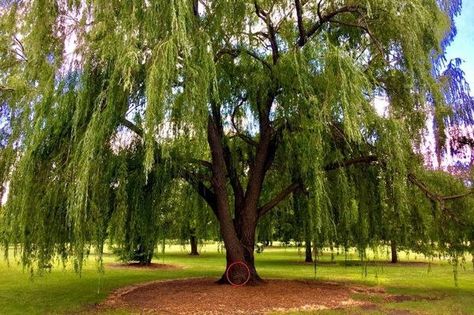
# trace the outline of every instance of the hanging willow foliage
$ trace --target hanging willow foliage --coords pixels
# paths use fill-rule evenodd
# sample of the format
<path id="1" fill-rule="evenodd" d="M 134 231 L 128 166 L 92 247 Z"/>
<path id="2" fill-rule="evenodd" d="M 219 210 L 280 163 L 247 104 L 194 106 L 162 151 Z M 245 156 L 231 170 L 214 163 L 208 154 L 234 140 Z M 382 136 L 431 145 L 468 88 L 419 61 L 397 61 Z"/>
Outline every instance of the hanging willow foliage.
<path id="1" fill-rule="evenodd" d="M 263 0 L 43 1 L 5 1 L 0 20 L 0 114 L 0 183 L 9 183 L 8 203 L 0 209 L 0 238 L 6 250 L 12 245 L 21 247 L 23 264 L 41 269 L 56 257 L 73 258 L 79 271 L 91 247 L 100 254 L 107 240 L 126 256 L 140 248 L 148 261 L 159 238 L 174 235 L 172 225 L 194 229 L 203 237 L 210 236 L 203 229 L 209 225 L 208 209 L 193 200 L 198 194 L 216 216 L 227 251 L 227 264 L 240 259 L 248 263 L 254 283 L 258 281 L 253 255 L 257 223 L 276 207 L 293 193 L 305 196 L 295 209 L 305 209 L 296 220 L 305 239 L 313 239 L 318 246 L 355 246 L 361 250 L 391 240 L 403 245 L 415 244 L 427 252 L 434 242 L 437 250 L 460 254 L 472 238 L 452 220 L 450 232 L 436 231 L 449 216 L 466 216 L 467 226 L 472 227 L 472 217 L 466 212 L 471 201 L 439 198 L 445 194 L 463 194 L 468 188 L 456 181 L 452 191 L 429 192 L 452 178 L 424 173 L 421 158 L 412 149 L 422 141 L 427 119 L 432 112 L 440 128 L 450 122 L 449 97 L 445 97 L 446 80 L 439 80 L 439 64 L 432 65 L 442 55 L 452 36 L 453 18 L 460 11 L 461 1 L 433 0 L 371 0 L 315 1 Z M 381 93 L 389 99 L 385 116 L 376 113 L 375 96 Z M 432 204 L 411 206 L 422 194 L 434 201 L 436 211 L 428 211 Z M 456 118 L 470 116 L 458 110 Z"/>

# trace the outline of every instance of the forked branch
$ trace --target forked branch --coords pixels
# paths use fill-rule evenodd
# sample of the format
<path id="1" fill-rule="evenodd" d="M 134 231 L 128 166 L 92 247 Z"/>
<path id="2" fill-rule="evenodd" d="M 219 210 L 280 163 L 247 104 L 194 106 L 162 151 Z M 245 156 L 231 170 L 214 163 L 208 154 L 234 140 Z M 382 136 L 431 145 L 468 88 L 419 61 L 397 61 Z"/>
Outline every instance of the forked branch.
<path id="1" fill-rule="evenodd" d="M 445 201 L 461 199 L 469 196 L 474 193 L 474 189 L 472 189 L 464 193 L 455 195 L 446 196 L 440 195 L 431 191 L 427 186 L 427 185 L 420 180 L 413 174 L 409 174 L 408 177 L 409 181 L 418 187 L 427 197 L 433 201 L 442 203 L 441 202 Z"/>
<path id="2" fill-rule="evenodd" d="M 321 11 L 321 0 L 318 4 L 318 21 L 316 22 L 306 31 L 304 40 L 301 40 L 301 36 L 296 44 L 300 47 L 303 47 L 307 43 L 308 39 L 317 33 L 322 27 L 326 23 L 338 15 L 345 13 L 358 13 L 363 15 L 364 11 L 364 7 L 357 5 L 347 5 L 340 8 L 324 15 Z"/>

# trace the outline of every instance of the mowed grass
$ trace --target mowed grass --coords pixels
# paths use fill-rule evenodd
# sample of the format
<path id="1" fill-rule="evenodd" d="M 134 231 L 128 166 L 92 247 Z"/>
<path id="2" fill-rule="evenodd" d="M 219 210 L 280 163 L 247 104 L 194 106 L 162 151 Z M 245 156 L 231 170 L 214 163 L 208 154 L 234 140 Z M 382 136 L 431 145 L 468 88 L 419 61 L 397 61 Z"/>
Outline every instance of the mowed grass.
<path id="1" fill-rule="evenodd" d="M 458 287 L 454 287 L 453 268 L 447 261 L 435 260 L 430 266 L 419 256 L 412 255 L 408 257 L 413 264 L 406 264 L 407 257 L 401 253 L 401 264 L 369 263 L 366 270 L 361 264 L 355 253 L 350 253 L 346 260 L 345 255 L 335 255 L 333 262 L 329 253 L 324 254 L 315 271 L 314 264 L 304 264 L 303 250 L 294 248 L 266 248 L 264 252 L 256 255 L 257 268 L 261 276 L 266 279 L 275 278 L 314 279 L 321 281 L 333 281 L 352 282 L 373 286 L 382 286 L 390 293 L 429 298 L 393 303 L 387 303 L 362 294 L 354 294 L 353 299 L 373 301 L 378 307 L 369 310 L 357 309 L 324 311 L 317 314 L 389 313 L 395 310 L 424 314 L 474 314 L 474 270 L 469 258 L 465 265 L 458 268 Z M 166 247 L 165 254 L 161 254 L 153 262 L 178 265 L 184 268 L 176 270 L 145 270 L 106 268 L 105 273 L 99 273 L 93 255 L 87 262 L 80 277 L 69 265 L 65 268 L 58 266 L 44 276 L 31 278 L 30 273 L 14 262 L 10 262 L 10 267 L 5 261 L 0 261 L 0 314 L 65 314 L 93 310 L 94 305 L 104 300 L 109 293 L 118 288 L 132 284 L 161 279 L 173 279 L 195 277 L 218 277 L 223 273 L 225 266 L 225 254 L 217 252 L 215 244 L 201 248 L 201 255 L 197 257 L 189 256 L 185 248 L 176 245 Z M 116 258 L 110 254 L 104 256 L 105 264 L 116 262 Z M 388 260 L 385 254 L 378 254 L 377 260 Z"/>

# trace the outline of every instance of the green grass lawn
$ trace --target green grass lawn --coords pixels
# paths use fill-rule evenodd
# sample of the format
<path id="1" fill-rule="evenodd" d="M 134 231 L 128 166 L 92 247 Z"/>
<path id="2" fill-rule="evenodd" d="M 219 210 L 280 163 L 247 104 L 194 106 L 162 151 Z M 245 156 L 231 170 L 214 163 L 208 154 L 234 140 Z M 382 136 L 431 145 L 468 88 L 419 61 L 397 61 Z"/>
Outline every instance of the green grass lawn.
<path id="1" fill-rule="evenodd" d="M 378 264 L 368 264 L 366 276 L 356 254 L 350 254 L 347 265 L 343 255 L 336 256 L 335 261 L 331 263 L 331 254 L 325 254 L 317 268 L 316 273 L 313 264 L 303 264 L 302 251 L 292 248 L 266 248 L 264 252 L 256 255 L 258 271 L 263 278 L 280 278 L 311 279 L 337 281 L 350 281 L 372 286 L 381 285 L 391 293 L 438 298 L 434 300 L 418 300 L 395 303 L 383 303 L 383 301 L 371 301 L 379 305 L 371 313 L 389 313 L 393 310 L 405 310 L 422 314 L 474 314 L 474 273 L 470 258 L 464 267 L 459 268 L 459 287 L 455 287 L 453 279 L 453 267 L 446 262 L 435 260 L 430 269 L 427 264 L 401 264 L 394 266 Z M 217 252 L 215 246 L 209 245 L 201 249 L 201 255 L 197 257 L 189 256 L 182 246 L 167 246 L 165 255 L 159 255 L 155 262 L 180 265 L 186 268 L 175 270 L 130 270 L 106 268 L 105 274 L 99 273 L 93 256 L 89 259 L 80 277 L 69 268 L 57 267 L 42 277 L 31 278 L 29 273 L 11 261 L 9 267 L 6 262 L 0 260 L 0 314 L 57 314 L 87 311 L 93 305 L 102 301 L 113 290 L 130 284 L 159 279 L 198 277 L 219 277 L 224 270 L 225 255 Z M 326 314 L 367 313 L 367 310 L 350 309 L 319 312 L 318 314 Z M 105 263 L 115 262 L 116 258 L 111 255 L 105 255 Z M 368 300 L 370 297 L 359 294 L 355 294 L 354 299 Z M 422 257 L 416 257 L 412 254 L 409 258 L 414 262 L 422 262 Z M 378 259 L 387 259 L 384 255 Z M 406 261 L 406 257 L 402 256 L 402 261 Z"/>

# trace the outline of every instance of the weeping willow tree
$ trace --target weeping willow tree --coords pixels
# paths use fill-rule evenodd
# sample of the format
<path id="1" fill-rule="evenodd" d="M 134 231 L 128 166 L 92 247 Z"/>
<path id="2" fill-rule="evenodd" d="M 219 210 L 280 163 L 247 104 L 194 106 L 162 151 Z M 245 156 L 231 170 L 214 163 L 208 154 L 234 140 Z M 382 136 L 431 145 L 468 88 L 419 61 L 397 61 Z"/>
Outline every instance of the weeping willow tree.
<path id="1" fill-rule="evenodd" d="M 127 226 L 140 231 L 143 221 L 127 221 L 125 208 L 135 205 L 151 216 L 159 215 L 154 208 L 168 187 L 177 179 L 186 180 L 211 208 L 216 217 L 226 249 L 227 265 L 241 260 L 251 268 L 250 284 L 260 282 L 254 263 L 255 234 L 258 221 L 295 191 L 305 192 L 312 237 L 319 245 L 351 230 L 356 231 L 358 248 L 365 248 L 382 236 L 368 230 L 378 224 L 388 226 L 389 234 L 411 237 L 404 229 L 409 221 L 410 181 L 423 185 L 416 173 L 420 163 L 413 149 L 422 141 L 425 122 L 431 112 L 441 125 L 450 114 L 442 92 L 444 85 L 434 71 L 432 60 L 442 54 L 455 10 L 459 11 L 460 0 L 370 0 L 314 1 L 264 0 L 48 1 L 3 1 L 0 23 L 0 87 L 3 125 L 0 171 L 0 183 L 10 182 L 9 198 L 0 215 L 3 246 L 20 245 L 24 264 L 41 268 L 58 254 L 65 259 L 72 257 L 79 267 L 92 246 L 101 254 L 105 240 L 114 238 L 135 246 L 137 234 L 126 236 Z M 361 200 L 360 180 L 372 187 L 371 193 L 384 203 L 382 215 L 370 214 Z M 379 115 L 373 100 L 381 91 L 390 98 L 385 115 Z M 140 142 L 141 152 L 117 145 L 117 138 Z M 336 207 L 344 230 L 338 231 L 331 212 Z M 132 154 L 136 168 L 127 167 L 125 150 Z M 455 239 L 449 237 L 438 240 L 447 246 Z"/>

